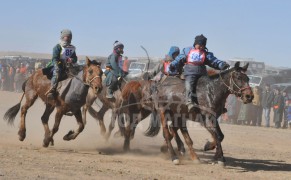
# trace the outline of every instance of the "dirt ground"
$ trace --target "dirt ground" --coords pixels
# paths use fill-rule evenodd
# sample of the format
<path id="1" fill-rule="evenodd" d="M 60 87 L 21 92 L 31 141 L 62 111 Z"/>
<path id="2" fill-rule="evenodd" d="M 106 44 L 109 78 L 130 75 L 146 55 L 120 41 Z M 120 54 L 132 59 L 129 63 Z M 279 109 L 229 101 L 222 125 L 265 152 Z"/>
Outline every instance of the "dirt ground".
<path id="1" fill-rule="evenodd" d="M 27 134 L 26 139 L 22 142 L 18 141 L 17 131 L 20 118 L 18 113 L 14 127 L 8 126 L 2 119 L 0 122 L 0 179 L 95 179 L 198 179 L 291 179 L 291 130 L 221 124 L 222 131 L 224 132 L 225 138 L 222 144 L 227 162 L 225 168 L 211 161 L 215 151 L 205 152 L 201 150 L 208 139 L 211 140 L 208 132 L 198 124 L 190 123 L 189 131 L 194 142 L 194 147 L 198 155 L 204 163 L 198 165 L 191 162 L 188 152 L 184 157 L 181 157 L 181 165 L 173 165 L 168 155 L 165 155 L 160 152 L 160 146 L 163 142 L 161 133 L 156 137 L 152 138 L 143 136 L 143 132 L 147 129 L 148 123 L 148 118 L 137 127 L 135 139 L 131 141 L 131 152 L 126 154 L 122 152 L 123 138 L 111 138 L 107 143 L 100 134 L 99 126 L 93 118 L 89 116 L 85 130 L 74 141 L 66 142 L 61 139 L 69 130 L 77 128 L 77 123 L 73 117 L 66 117 L 62 120 L 59 131 L 55 136 L 55 147 L 42 148 L 42 141 L 44 134 L 44 130 L 40 118 L 44 109 L 43 103 L 39 99 L 30 110 L 27 115 Z M 8 108 L 18 103 L 21 94 L 0 91 L 0 116 L 2 117 Z M 110 114 L 110 110 L 105 114 L 108 121 Z M 51 128 L 54 120 L 53 115 L 50 122 Z"/>

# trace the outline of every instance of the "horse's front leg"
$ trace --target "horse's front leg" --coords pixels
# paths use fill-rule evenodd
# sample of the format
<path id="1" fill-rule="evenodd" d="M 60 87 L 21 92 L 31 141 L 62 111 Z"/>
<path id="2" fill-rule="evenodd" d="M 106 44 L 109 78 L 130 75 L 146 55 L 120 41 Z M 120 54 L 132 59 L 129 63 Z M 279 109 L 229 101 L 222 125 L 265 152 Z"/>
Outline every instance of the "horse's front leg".
<path id="1" fill-rule="evenodd" d="M 212 115 L 206 115 L 205 124 L 207 129 L 211 134 L 214 139 L 214 142 L 216 142 L 215 147 L 216 145 L 216 152 L 214 156 L 214 160 L 217 161 L 218 161 L 219 164 L 224 165 L 225 165 L 225 159 L 223 155 L 223 152 L 221 144 L 223 138 L 224 137 L 220 135 L 222 134 L 223 135 L 219 126 L 217 119 Z"/>
<path id="2" fill-rule="evenodd" d="M 212 142 L 208 141 L 206 143 L 204 146 L 204 151 L 207 151 L 215 149 L 217 141 L 216 143 L 216 141 L 214 136 L 212 135 L 213 140 Z M 217 121 L 216 120 L 216 125 L 215 125 L 218 137 L 220 140 L 220 142 L 222 142 L 224 138 L 224 134 L 223 134 Z"/>
<path id="3" fill-rule="evenodd" d="M 50 142 L 53 147 L 54 143 L 53 139 L 51 139 L 50 134 L 51 136 L 50 128 L 49 130 L 48 122 L 50 114 L 54 111 L 54 107 L 49 104 L 46 104 L 46 108 L 44 113 L 43 114 L 41 118 L 44 128 L 45 132 L 45 136 L 43 142 L 43 147 L 48 147 L 48 146 Z"/>
<path id="4" fill-rule="evenodd" d="M 74 139 L 83 131 L 84 127 L 84 123 L 83 123 L 81 110 L 80 109 L 74 113 L 74 115 L 79 126 L 77 130 L 76 131 L 72 130 L 68 132 L 68 134 L 63 137 L 63 139 L 68 141 Z"/>
<path id="5" fill-rule="evenodd" d="M 51 131 L 50 139 L 52 140 L 55 133 L 59 130 L 59 126 L 62 118 L 64 114 L 64 110 L 60 107 L 61 108 L 57 108 L 57 111 L 55 115 L 55 122 L 53 127 Z"/>

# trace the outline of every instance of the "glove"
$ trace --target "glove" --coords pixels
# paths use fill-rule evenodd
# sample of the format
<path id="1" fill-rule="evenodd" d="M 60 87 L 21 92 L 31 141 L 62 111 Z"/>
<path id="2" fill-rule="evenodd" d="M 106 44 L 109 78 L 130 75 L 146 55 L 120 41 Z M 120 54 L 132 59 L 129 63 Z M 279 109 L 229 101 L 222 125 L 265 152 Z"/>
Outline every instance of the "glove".
<path id="1" fill-rule="evenodd" d="M 66 62 L 68 63 L 72 63 L 72 59 L 71 58 L 67 58 Z"/>
<path id="2" fill-rule="evenodd" d="M 231 66 L 229 65 L 230 64 L 224 63 L 221 68 L 221 70 L 225 70 L 229 68 Z"/>

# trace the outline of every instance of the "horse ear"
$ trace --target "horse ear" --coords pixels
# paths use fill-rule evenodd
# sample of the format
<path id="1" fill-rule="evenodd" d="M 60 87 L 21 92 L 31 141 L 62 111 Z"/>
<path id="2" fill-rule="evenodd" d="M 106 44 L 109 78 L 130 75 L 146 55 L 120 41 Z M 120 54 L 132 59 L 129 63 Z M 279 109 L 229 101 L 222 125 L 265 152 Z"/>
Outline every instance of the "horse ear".
<path id="1" fill-rule="evenodd" d="M 243 72 L 244 71 L 247 71 L 249 64 L 248 62 L 246 65 L 242 67 Z"/>
<path id="2" fill-rule="evenodd" d="M 234 67 L 236 68 L 234 69 L 239 69 L 240 67 L 240 62 L 238 61 L 236 62 Z"/>
<path id="3" fill-rule="evenodd" d="M 86 55 L 86 65 L 89 66 L 90 66 L 91 62 L 91 61 Z"/>

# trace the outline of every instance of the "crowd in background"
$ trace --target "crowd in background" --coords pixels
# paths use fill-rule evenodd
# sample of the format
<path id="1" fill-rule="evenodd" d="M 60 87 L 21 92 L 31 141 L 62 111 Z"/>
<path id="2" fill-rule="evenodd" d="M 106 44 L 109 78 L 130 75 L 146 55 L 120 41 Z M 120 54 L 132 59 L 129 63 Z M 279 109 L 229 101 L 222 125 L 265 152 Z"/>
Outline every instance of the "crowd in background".
<path id="1" fill-rule="evenodd" d="M 241 124 L 255 126 L 260 126 L 264 125 L 264 127 L 270 127 L 272 122 L 275 128 L 291 128 L 291 98 L 289 98 L 286 91 L 282 91 L 278 88 L 270 89 L 270 85 L 267 83 L 263 89 L 257 86 L 253 88 L 254 98 L 251 104 L 242 104 L 238 98 L 233 95 L 229 95 L 226 103 L 227 113 L 222 116 L 222 122 L 225 122 L 233 124 Z M 264 119 L 264 122 L 261 120 Z"/>
<path id="2" fill-rule="evenodd" d="M 8 60 L 3 59 L 1 60 L 0 61 L 0 89 L 1 91 L 22 92 L 21 88 L 24 81 L 36 70 L 44 67 L 46 63 L 46 62 L 39 60 L 26 61 L 20 60 L 12 60 L 14 61 Z"/>

